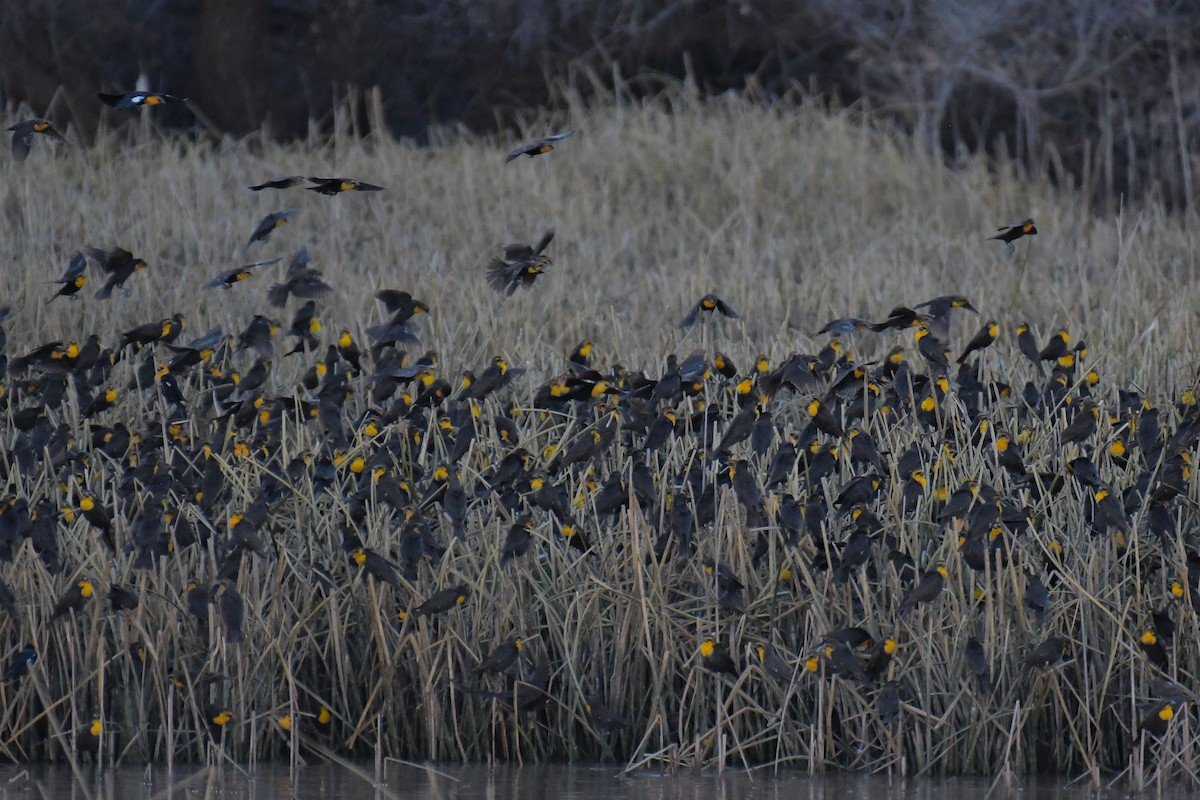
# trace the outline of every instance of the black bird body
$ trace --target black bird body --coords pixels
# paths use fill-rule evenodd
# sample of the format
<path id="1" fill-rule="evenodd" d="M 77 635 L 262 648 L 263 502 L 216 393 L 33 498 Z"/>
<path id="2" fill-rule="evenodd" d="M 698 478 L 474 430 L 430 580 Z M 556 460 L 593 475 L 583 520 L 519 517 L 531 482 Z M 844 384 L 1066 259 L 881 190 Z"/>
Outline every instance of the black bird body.
<path id="1" fill-rule="evenodd" d="M 681 321 L 677 327 L 682 328 L 691 328 L 702 313 L 716 314 L 732 319 L 740 319 L 740 315 L 727 303 L 715 294 L 706 294 L 698 300 Z"/>
<path id="2" fill-rule="evenodd" d="M 284 281 L 271 286 L 268 291 L 268 300 L 273 306 L 284 307 L 290 294 L 302 299 L 311 299 L 325 296 L 333 291 L 332 287 L 323 282 L 321 272 L 308 267 L 309 255 L 306 248 L 302 248 L 293 255 L 288 266 Z"/>
<path id="3" fill-rule="evenodd" d="M 183 98 L 163 93 L 138 91 L 118 94 L 98 93 L 97 97 L 107 105 L 117 110 L 126 110 L 145 106 L 154 107 L 170 102 L 182 102 Z"/>
<path id="4" fill-rule="evenodd" d="M 1 680 L 5 683 L 13 682 L 28 674 L 30 666 L 38 660 L 38 654 L 33 644 L 28 644 L 12 657 Z"/>
<path id="5" fill-rule="evenodd" d="M 326 196 L 333 196 L 344 192 L 357 191 L 373 192 L 384 191 L 384 187 L 353 179 L 343 178 L 329 178 L 311 177 L 307 179 L 314 185 L 305 187 L 308 191 L 313 191 Z"/>
<path id="6" fill-rule="evenodd" d="M 1039 234 L 1032 218 L 1028 218 L 1015 224 L 1003 226 L 998 228 L 999 234 L 987 238 L 990 240 L 998 240 L 1003 241 L 1010 250 L 1013 248 L 1012 242 L 1027 235 L 1035 235 Z"/>
<path id="7" fill-rule="evenodd" d="M 95 294 L 98 299 L 106 299 L 111 296 L 113 289 L 122 288 L 127 280 L 135 273 L 147 267 L 147 263 L 142 259 L 134 257 L 130 251 L 119 247 L 109 251 L 105 251 L 95 248 L 88 248 L 88 255 L 98 262 L 107 277 L 105 285 Z"/>
<path id="8" fill-rule="evenodd" d="M 566 130 L 561 132 L 547 136 L 530 143 L 521 145 L 509 153 L 506 157 L 505 162 L 510 162 L 522 156 L 533 157 L 551 152 L 554 148 L 556 143 L 575 135 L 576 130 Z"/>
<path id="9" fill-rule="evenodd" d="M 49 120 L 38 118 L 23 121 L 11 126 L 7 130 L 13 133 L 11 147 L 13 159 L 18 162 L 23 161 L 28 157 L 35 134 L 44 136 L 55 141 L 65 142 L 66 140 L 53 125 Z"/>
<path id="10" fill-rule="evenodd" d="M 505 245 L 503 258 L 492 258 L 486 269 L 489 285 L 497 292 L 510 296 L 520 287 L 527 288 L 531 287 L 538 276 L 553 262 L 544 252 L 554 237 L 554 230 L 546 232 L 535 246 L 523 244 Z"/>

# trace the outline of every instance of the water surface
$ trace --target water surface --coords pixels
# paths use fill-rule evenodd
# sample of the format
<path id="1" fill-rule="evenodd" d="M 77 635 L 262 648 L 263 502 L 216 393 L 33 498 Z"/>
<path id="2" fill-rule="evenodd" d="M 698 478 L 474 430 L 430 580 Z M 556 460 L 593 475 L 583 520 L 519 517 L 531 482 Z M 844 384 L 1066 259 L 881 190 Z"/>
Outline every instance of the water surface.
<path id="1" fill-rule="evenodd" d="M 358 764 L 351 768 L 328 765 L 301 766 L 293 773 L 285 766 L 259 766 L 248 772 L 231 766 L 174 769 L 122 767 L 99 772 L 86 765 L 76 777 L 68 766 L 7 767 L 0 771 L 0 799 L 35 798 L 42 800 L 155 800 L 173 798 L 192 800 L 270 800 L 333 798 L 348 800 L 382 800 L 389 797 L 410 800 L 845 800 L 984 800 L 993 782 L 986 778 L 904 779 L 832 773 L 813 776 L 798 773 L 728 772 L 722 775 L 681 772 L 673 774 L 643 772 L 626 776 L 613 766 L 417 766 L 390 764 L 386 766 L 384 780 L 374 780 L 375 764 Z M 999 787 L 990 797 L 1025 797 L 1040 800 L 1074 800 L 1127 797 L 1132 793 L 1125 787 L 1096 790 L 1065 777 L 1021 783 L 1011 790 Z M 1195 797 L 1196 787 L 1174 784 L 1155 794 L 1164 799 Z"/>

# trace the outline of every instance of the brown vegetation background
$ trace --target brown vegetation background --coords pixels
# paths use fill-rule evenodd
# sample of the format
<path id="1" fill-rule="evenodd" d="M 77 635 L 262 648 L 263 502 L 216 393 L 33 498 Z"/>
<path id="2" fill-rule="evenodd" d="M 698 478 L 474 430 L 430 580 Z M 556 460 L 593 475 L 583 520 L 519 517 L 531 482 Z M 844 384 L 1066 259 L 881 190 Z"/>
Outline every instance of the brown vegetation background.
<path id="1" fill-rule="evenodd" d="M 462 124 L 475 131 L 492 130 L 530 108 L 555 103 L 555 87 L 601 85 L 637 94 L 654 92 L 667 80 L 686 78 L 708 93 L 750 87 L 768 99 L 801 88 L 806 92 L 865 104 L 956 160 L 965 150 L 1010 156 L 1070 187 L 1084 187 L 1106 208 L 1115 208 L 1123 197 L 1157 195 L 1173 206 L 1193 206 L 1196 188 L 1200 71 L 1200 16 L 1191 3 L 1070 0 L 1063 2 L 940 0 L 912 5 L 879 0 L 692 0 L 487 0 L 483 2 L 386 0 L 323 3 L 300 0 L 180 0 L 150 4 L 128 0 L 11 0 L 0 19 L 0 96 L 43 112 L 62 88 L 51 114 L 91 132 L 100 113 L 96 90 L 131 89 L 142 74 L 153 89 L 183 94 L 220 130 L 240 135 L 264 125 L 285 138 L 305 135 L 311 118 L 328 122 L 335 103 L 353 89 L 380 88 L 387 125 L 395 135 L 424 139 L 432 125 Z M 180 107 L 171 122 L 193 125 L 191 112 Z"/>

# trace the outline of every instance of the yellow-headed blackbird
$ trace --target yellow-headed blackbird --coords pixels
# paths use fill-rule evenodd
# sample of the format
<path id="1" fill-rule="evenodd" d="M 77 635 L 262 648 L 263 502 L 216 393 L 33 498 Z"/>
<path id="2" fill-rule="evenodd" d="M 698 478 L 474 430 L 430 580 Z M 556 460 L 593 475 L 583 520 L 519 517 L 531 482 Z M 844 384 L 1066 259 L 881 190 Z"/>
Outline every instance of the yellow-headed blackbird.
<path id="1" fill-rule="evenodd" d="M 985 349 L 991 345 L 999 335 L 1000 329 L 995 320 L 988 320 L 972 338 L 965 347 L 961 355 L 957 358 L 957 363 L 963 364 L 969 355 L 973 352 Z"/>
<path id="2" fill-rule="evenodd" d="M 916 305 L 915 309 L 928 309 L 931 316 L 942 316 L 954 309 L 963 309 L 977 313 L 979 313 L 966 296 L 958 295 L 943 295 Z"/>
<path id="3" fill-rule="evenodd" d="M 711 639 L 705 639 L 700 643 L 699 650 L 701 661 L 705 668 L 715 673 L 724 673 L 734 676 L 738 675 L 738 668 L 724 646 Z"/>
<path id="4" fill-rule="evenodd" d="M 212 596 L 218 607 L 225 630 L 225 642 L 229 644 L 241 643 L 245 640 L 242 630 L 244 614 L 244 601 L 231 580 L 221 580 L 213 586 Z"/>
<path id="5" fill-rule="evenodd" d="M 661 448 L 675 432 L 676 416 L 674 410 L 668 407 L 664 407 L 659 414 L 648 427 L 643 446 L 644 451 L 653 452 Z"/>
<path id="6" fill-rule="evenodd" d="M 731 358 L 718 350 L 714 355 L 713 360 L 713 366 L 721 376 L 727 379 L 732 379 L 737 373 L 737 366 Z"/>
<path id="7" fill-rule="evenodd" d="M 552 151 L 556 143 L 575 135 L 576 130 L 566 130 L 540 139 L 528 144 L 521 145 L 507 155 L 505 161 L 507 163 L 523 155 L 531 157 L 548 153 Z"/>
<path id="8" fill-rule="evenodd" d="M 906 592 L 899 607 L 898 616 L 903 617 L 917 605 L 930 602 L 938 596 L 944 588 L 947 571 L 943 565 L 938 565 L 937 567 L 924 573 L 916 585 Z"/>
<path id="9" fill-rule="evenodd" d="M 957 308 L 979 313 L 965 296 L 953 295 L 944 295 L 917 305 L 915 309 L 926 309 L 929 317 L 928 325 L 934 336 L 944 341 L 950 337 L 950 312 Z"/>
<path id="10" fill-rule="evenodd" d="M 763 509 L 763 497 L 750 462 L 742 460 L 735 460 L 730 462 L 728 469 L 735 495 L 742 506 L 751 514 Z"/>
<path id="11" fill-rule="evenodd" d="M 868 684 L 871 682 L 856 654 L 843 642 L 827 640 L 820 649 L 819 654 L 828 674 L 852 678 L 864 684 Z"/>
<path id="12" fill-rule="evenodd" d="M 856 422 L 847 434 L 851 442 L 850 453 L 850 458 L 853 462 L 870 466 L 883 475 L 887 470 L 882 455 L 879 451 L 872 435 Z"/>
<path id="13" fill-rule="evenodd" d="M 875 698 L 875 707 L 881 721 L 885 725 L 890 725 L 900 719 L 901 705 L 897 690 L 897 681 L 889 681 L 880 688 Z"/>
<path id="14" fill-rule="evenodd" d="M 340 333 L 335 345 L 337 354 L 353 368 L 358 373 L 362 373 L 363 369 L 361 363 L 361 353 L 353 337 L 348 329 L 343 329 Z"/>
<path id="15" fill-rule="evenodd" d="M 226 726 L 234 720 L 234 716 L 232 711 L 224 706 L 213 704 L 206 704 L 204 711 L 205 721 L 209 731 L 214 740 L 219 740 L 222 736 Z"/>
<path id="16" fill-rule="evenodd" d="M 98 93 L 98 98 L 106 104 L 115 109 L 122 110 L 143 106 L 157 106 L 169 102 L 181 102 L 185 99 L 166 94 L 138 91 L 119 94 Z"/>
<path id="17" fill-rule="evenodd" d="M 1037 369 L 1040 375 L 1045 373 L 1041 364 L 1040 350 L 1037 344 L 1033 334 L 1028 324 L 1023 322 L 1015 330 L 1020 351 Z"/>
<path id="18" fill-rule="evenodd" d="M 11 147 L 13 159 L 18 162 L 26 160 L 31 148 L 34 134 L 43 135 L 53 140 L 63 142 L 67 141 L 55 128 L 51 122 L 45 119 L 37 118 L 22 121 L 8 128 L 13 133 Z"/>
<path id="19" fill-rule="evenodd" d="M 551 258 L 543 253 L 554 238 L 554 230 L 546 232 L 535 246 L 523 244 L 505 245 L 503 258 L 493 258 L 486 267 L 488 283 L 496 291 L 510 297 L 518 287 L 529 288 L 545 268 L 553 264 Z"/>
<path id="20" fill-rule="evenodd" d="M 76 252 L 72 257 L 65 272 L 61 278 L 52 282 L 61 284 L 61 289 L 46 302 L 51 302 L 58 297 L 71 297 L 77 294 L 87 283 L 87 277 L 85 273 L 87 265 L 87 259 L 82 253 Z"/>
<path id="21" fill-rule="evenodd" d="M 144 324 L 121 333 L 120 349 L 131 345 L 141 347 L 162 340 L 166 340 L 167 336 L 177 335 L 183 323 L 181 315 L 177 314 L 174 317 Z"/>
<path id="22" fill-rule="evenodd" d="M 100 530 L 102 539 L 111 552 L 115 552 L 116 548 L 113 536 L 113 523 L 110 515 L 107 510 L 94 495 L 86 494 L 80 498 L 79 507 L 85 519 L 94 527 Z"/>
<path id="23" fill-rule="evenodd" d="M 493 649 L 475 668 L 475 673 L 499 673 L 508 670 L 517 660 L 523 650 L 523 640 L 519 637 L 512 637 L 505 640 Z"/>
<path id="24" fill-rule="evenodd" d="M 446 612 L 464 603 L 469 595 L 469 589 L 467 585 L 463 584 L 438 591 L 432 595 L 423 603 L 411 612 L 414 617 L 434 615 Z"/>
<path id="25" fill-rule="evenodd" d="M 330 727 L 334 719 L 332 712 L 328 706 L 323 703 L 318 703 L 311 710 L 302 712 L 297 715 L 299 719 L 298 723 L 302 731 L 306 730 L 326 734 L 332 729 Z M 297 718 L 285 713 L 275 720 L 283 732 L 288 733 L 292 731 L 293 725 L 297 724 Z"/>
<path id="26" fill-rule="evenodd" d="M 74 612 L 80 609 L 94 593 L 94 587 L 90 579 L 84 578 L 77 581 L 62 595 L 53 608 L 51 617 L 52 621 L 70 612 Z"/>
<path id="27" fill-rule="evenodd" d="M 78 754 L 89 753 L 95 759 L 98 755 L 104 728 L 100 715 L 94 715 L 86 725 L 80 727 L 75 733 L 75 749 Z"/>
<path id="28" fill-rule="evenodd" d="M 896 306 L 890 311 L 887 319 L 881 322 L 870 324 L 870 330 L 880 332 L 891 329 L 902 329 L 926 323 L 931 319 L 928 315 L 918 313 L 912 309 L 904 306 Z"/>
<path id="29" fill-rule="evenodd" d="M 422 301 L 415 298 L 407 291 L 390 289 L 376 291 L 375 298 L 383 303 L 388 314 L 392 315 L 392 322 L 406 322 L 414 315 L 418 313 L 427 313 L 429 309 L 428 305 Z"/>
<path id="30" fill-rule="evenodd" d="M 965 518 L 975 502 L 981 490 L 980 484 L 974 480 L 965 480 L 950 496 L 938 515 L 939 521 L 945 521 Z"/>
<path id="31" fill-rule="evenodd" d="M 755 652 L 764 671 L 772 678 L 783 686 L 789 685 L 792 681 L 795 669 L 787 661 L 771 648 L 762 644 L 755 646 Z"/>
<path id="32" fill-rule="evenodd" d="M 288 266 L 284 282 L 272 285 L 268 290 L 268 302 L 277 307 L 284 307 L 290 294 L 302 299 L 309 299 L 323 296 L 332 292 L 333 288 L 324 283 L 320 272 L 308 267 L 309 259 L 307 248 L 302 248 L 293 255 Z"/>
<path id="33" fill-rule="evenodd" d="M 376 581 L 387 584 L 397 591 L 401 590 L 401 585 L 396 566 L 386 558 L 377 552 L 369 548 L 359 546 L 351 550 L 349 554 L 350 560 Z"/>
<path id="34" fill-rule="evenodd" d="M 1043 361 L 1056 361 L 1065 355 L 1069 352 L 1070 334 L 1066 329 L 1060 328 L 1051 338 L 1038 354 L 1038 358 Z"/>
<path id="35" fill-rule="evenodd" d="M 383 191 L 384 187 L 379 186 L 352 179 L 342 178 L 329 178 L 309 177 L 308 180 L 315 185 L 306 187 L 306 189 L 327 196 L 333 196 L 341 193 L 353 191 L 363 191 L 370 192 Z"/>
<path id="36" fill-rule="evenodd" d="M 1164 673 L 1169 670 L 1169 660 L 1167 652 L 1159 637 L 1153 628 L 1147 628 L 1140 636 L 1138 642 L 1139 648 L 1153 665 Z"/>
<path id="37" fill-rule="evenodd" d="M 1009 253 L 1013 250 L 1013 242 L 1022 237 L 1028 235 L 1036 235 L 1038 232 L 1031 217 L 1024 220 L 1015 224 L 1003 226 L 997 229 L 1000 233 L 994 236 L 988 237 L 988 240 L 999 240 L 1004 242 Z"/>
<path id="38" fill-rule="evenodd" d="M 806 409 L 812 424 L 819 430 L 836 438 L 840 438 L 844 435 L 843 430 L 830 407 L 820 399 L 812 399 Z"/>
<path id="39" fill-rule="evenodd" d="M 871 324 L 868 320 L 857 318 L 840 318 L 829 321 L 815 335 L 829 334 L 835 336 L 846 335 L 870 328 Z"/>
<path id="40" fill-rule="evenodd" d="M 898 646 L 898 642 L 890 637 L 874 644 L 871 649 L 863 671 L 872 682 L 876 681 L 886 675 L 893 656 Z"/>
<path id="41" fill-rule="evenodd" d="M 1141 707 L 1143 716 L 1139 724 L 1139 734 L 1144 733 L 1159 738 L 1166 734 L 1170 721 L 1175 717 L 1175 704 L 1169 701 L 1160 701 Z"/>
<path id="42" fill-rule="evenodd" d="M 867 504 L 874 498 L 883 481 L 882 475 L 875 473 L 857 476 L 850 479 L 841 489 L 834 501 L 834 506 L 846 510 L 855 506 Z"/>
<path id="43" fill-rule="evenodd" d="M 504 358 L 499 356 L 494 358 L 493 363 L 482 372 L 469 388 L 469 397 L 476 400 L 482 400 L 495 391 L 503 387 L 525 372 L 525 368 L 512 368 Z"/>
<path id="44" fill-rule="evenodd" d="M 584 340 L 576 347 L 568 357 L 568 365 L 573 369 L 577 369 L 586 370 L 591 368 L 594 346 L 590 340 Z"/>
<path id="45" fill-rule="evenodd" d="M 1046 668 L 1063 660 L 1069 652 L 1069 641 L 1063 637 L 1052 634 L 1039 644 L 1022 660 L 1022 664 L 1035 668 Z"/>
<path id="46" fill-rule="evenodd" d="M 575 549 L 586 552 L 590 547 L 588 539 L 578 523 L 569 516 L 560 517 L 556 516 L 551 519 L 557 533 L 569 545 Z"/>
<path id="47" fill-rule="evenodd" d="M 246 247 L 258 242 L 266 242 L 277 228 L 287 223 L 290 218 L 300 211 L 296 208 L 290 208 L 270 213 L 261 220 L 247 242 Z"/>
<path id="48" fill-rule="evenodd" d="M 96 292 L 96 298 L 105 299 L 109 298 L 115 288 L 122 288 L 124 284 L 133 274 L 146 268 L 147 264 L 143 259 L 135 258 L 130 251 L 118 247 L 108 252 L 95 248 L 87 248 L 88 255 L 99 263 L 108 277 L 104 286 Z"/>
<path id="49" fill-rule="evenodd" d="M 707 294 L 699 299 L 678 325 L 679 328 L 688 328 L 694 325 L 701 313 L 719 314 L 732 319 L 740 319 L 740 315 L 726 302 L 714 294 Z"/>
<path id="50" fill-rule="evenodd" d="M 253 270 L 258 267 L 277 264 L 281 259 L 277 257 L 251 263 L 224 271 L 205 284 L 203 288 L 214 288 L 218 287 L 229 288 L 235 284 L 251 277 Z"/>
<path id="51" fill-rule="evenodd" d="M 925 358 L 932 371 L 935 367 L 941 374 L 949 370 L 948 358 L 945 344 L 931 332 L 927 325 L 921 325 L 916 329 L 915 336 L 920 354 Z"/>
<path id="52" fill-rule="evenodd" d="M 248 187 L 253 191 L 260 191 L 264 189 L 287 189 L 299 185 L 305 181 L 304 176 L 281 176 L 272 179 L 260 184 Z"/>
<path id="53" fill-rule="evenodd" d="M 1129 522 L 1122 504 L 1118 497 L 1114 496 L 1108 487 L 1102 485 L 1093 492 L 1092 498 L 1094 505 L 1094 520 L 1099 527 L 1104 530 L 1112 528 L 1123 534 L 1130 532 Z"/>
<path id="54" fill-rule="evenodd" d="M 13 682 L 28 674 L 30 666 L 36 662 L 39 654 L 31 642 L 12 656 L 8 664 L 5 672 L 0 680 L 5 683 Z"/>

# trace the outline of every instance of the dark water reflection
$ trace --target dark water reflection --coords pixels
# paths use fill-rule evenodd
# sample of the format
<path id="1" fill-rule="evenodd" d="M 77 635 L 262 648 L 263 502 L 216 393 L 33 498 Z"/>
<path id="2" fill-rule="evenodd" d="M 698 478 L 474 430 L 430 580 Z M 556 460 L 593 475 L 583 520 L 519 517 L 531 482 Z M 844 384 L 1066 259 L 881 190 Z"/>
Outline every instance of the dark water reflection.
<path id="1" fill-rule="evenodd" d="M 984 800 L 992 782 L 982 778 L 889 780 L 883 777 L 833 774 L 819 775 L 730 772 L 722 776 L 691 773 L 621 775 L 619 769 L 609 766 L 490 767 L 478 766 L 416 767 L 392 764 L 386 770 L 386 781 L 373 781 L 374 765 L 364 763 L 354 770 L 326 765 L 300 767 L 294 775 L 284 766 L 260 766 L 247 773 L 231 768 L 140 769 L 127 766 L 97 774 L 86 766 L 77 778 L 64 766 L 22 768 L 10 767 L 0 769 L 0 800 L 15 798 L 43 800 L 161 800 L 172 798 L 195 800 L 277 800 L 319 798 L 433 800 L 758 800 Z M 989 796 L 1035 798 L 1039 800 L 1073 800 L 1128 797 L 1129 789 L 1094 790 L 1063 778 L 1022 784 L 1011 791 L 1000 787 Z M 1150 787 L 1158 798 L 1196 797 L 1195 786 Z"/>

